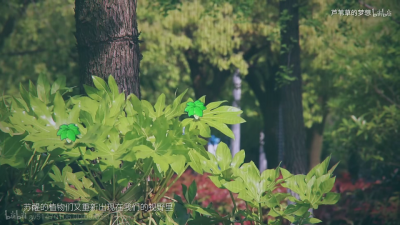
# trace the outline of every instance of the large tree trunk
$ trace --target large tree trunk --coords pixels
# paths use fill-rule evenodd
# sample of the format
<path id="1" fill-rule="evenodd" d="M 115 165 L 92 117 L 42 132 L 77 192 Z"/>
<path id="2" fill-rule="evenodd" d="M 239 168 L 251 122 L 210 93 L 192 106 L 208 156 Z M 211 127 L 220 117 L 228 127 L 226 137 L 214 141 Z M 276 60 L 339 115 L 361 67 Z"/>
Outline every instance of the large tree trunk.
<path id="1" fill-rule="evenodd" d="M 139 46 L 136 16 L 136 0 L 116 0 L 112 1 L 100 0 L 75 0 L 76 35 L 79 57 L 79 65 L 82 84 L 93 85 L 92 75 L 106 79 L 109 75 L 113 75 L 119 87 L 120 92 L 125 91 L 126 96 L 132 93 L 140 98 L 139 66 L 141 57 L 139 50 Z"/>
<path id="2" fill-rule="evenodd" d="M 300 64 L 299 28 L 299 8 L 298 0 L 281 0 L 279 6 L 281 19 L 285 18 L 281 23 L 281 54 L 279 59 L 280 69 L 287 68 L 281 72 L 288 73 L 287 75 L 296 79 L 285 85 L 281 89 L 281 95 L 282 113 L 284 137 L 284 164 L 289 171 L 294 174 L 306 174 L 308 165 L 307 164 L 307 153 L 305 145 L 305 131 L 303 115 L 302 96 L 302 84 Z M 290 190 L 287 191 L 299 200 L 299 196 Z"/>
<path id="3" fill-rule="evenodd" d="M 291 77 L 297 78 L 281 88 L 281 96 L 283 123 L 285 143 L 285 163 L 284 163 L 288 170 L 294 174 L 305 174 L 307 170 L 307 152 L 305 146 L 305 131 L 303 115 L 302 98 L 302 84 L 300 64 L 299 28 L 299 15 L 298 0 L 280 0 L 280 16 L 283 18 L 289 15 L 289 19 L 283 21 L 281 25 L 281 46 L 283 52 L 280 57 L 280 62 L 281 68 L 288 68 L 290 71 L 282 71 Z"/>

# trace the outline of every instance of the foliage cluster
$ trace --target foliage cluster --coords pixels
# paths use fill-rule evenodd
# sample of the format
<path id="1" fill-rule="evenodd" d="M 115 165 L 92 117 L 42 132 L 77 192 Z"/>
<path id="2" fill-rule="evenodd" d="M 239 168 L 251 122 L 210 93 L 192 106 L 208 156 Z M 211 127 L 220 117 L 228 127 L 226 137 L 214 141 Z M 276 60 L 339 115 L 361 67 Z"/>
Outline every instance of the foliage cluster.
<path id="1" fill-rule="evenodd" d="M 109 76 L 108 83 L 93 75 L 94 87 L 85 86 L 87 96 L 74 96 L 65 101 L 62 95 L 71 88 L 65 88 L 65 79 L 61 78 L 52 84 L 41 74 L 36 87 L 31 81 L 28 91 L 20 84 L 20 97 L 4 96 L 0 104 L 1 114 L 0 128 L 4 139 L 1 143 L 1 166 L 9 171 L 2 180 L 2 209 L 17 210 L 34 195 L 36 203 L 53 203 L 61 200 L 61 194 L 71 199 L 78 199 L 80 203 L 109 204 L 109 210 L 103 211 L 94 209 L 86 214 L 93 216 L 85 220 L 95 220 L 99 224 L 134 222 L 134 223 L 175 224 L 223 223 L 228 224 L 235 222 L 254 221 L 259 224 L 263 224 L 262 207 L 269 207 L 269 215 L 278 219 L 269 221 L 270 224 L 279 224 L 283 218 L 299 224 L 321 222 L 315 218 L 309 218 L 308 210 L 325 204 L 335 204 L 339 199 L 339 195 L 330 191 L 336 178 L 331 176 L 334 169 L 328 170 L 329 158 L 314 168 L 306 175 L 293 175 L 283 168 L 270 169 L 260 173 L 253 162 L 243 164 L 245 156 L 243 149 L 232 158 L 230 151 L 225 143 L 220 143 L 215 156 L 203 149 L 206 142 L 202 137 L 210 137 L 210 126 L 233 138 L 233 133 L 226 125 L 245 122 L 238 115 L 243 111 L 230 106 L 220 106 L 224 101 L 212 102 L 201 108 L 203 115 L 179 121 L 179 117 L 184 113 L 186 106 L 195 106 L 192 99 L 182 102 L 185 92 L 179 95 L 170 106 L 165 104 L 165 95 L 160 96 L 154 106 L 145 100 L 140 100 L 132 94 L 125 98 L 125 93 L 118 93 L 118 87 L 113 77 Z M 202 207 L 195 200 L 197 189 L 196 182 L 182 190 L 186 203 L 178 196 L 174 196 L 173 212 L 147 210 L 134 212 L 118 208 L 117 205 L 130 203 L 149 204 L 158 203 L 169 189 L 189 166 L 199 174 L 208 173 L 211 181 L 219 188 L 229 190 L 234 204 L 231 214 L 223 216 L 209 207 Z M 299 194 L 300 201 L 285 193 L 272 193 L 279 183 Z M 236 193 L 253 210 L 237 208 L 232 193 Z M 286 207 L 280 204 L 285 198 L 297 203 Z M 72 164 L 76 164 L 82 169 L 78 172 L 72 171 Z M 204 103 L 205 96 L 197 100 Z M 62 222 L 74 222 L 73 218 Z M 170 182 L 175 172 L 177 176 Z M 25 213 L 33 213 L 25 209 Z M 278 179 L 281 172 L 283 177 Z"/>

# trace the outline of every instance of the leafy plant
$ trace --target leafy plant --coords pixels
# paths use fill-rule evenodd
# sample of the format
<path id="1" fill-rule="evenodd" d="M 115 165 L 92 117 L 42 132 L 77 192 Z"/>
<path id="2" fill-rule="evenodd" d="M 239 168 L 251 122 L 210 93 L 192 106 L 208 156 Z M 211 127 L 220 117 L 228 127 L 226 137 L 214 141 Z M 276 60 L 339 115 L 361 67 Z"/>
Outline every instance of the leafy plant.
<path id="1" fill-rule="evenodd" d="M 132 221 L 136 224 L 150 223 L 157 224 L 190 224 L 219 223 L 230 224 L 235 222 L 254 221 L 259 224 L 264 224 L 262 206 L 271 209 L 268 215 L 279 218 L 273 223 L 277 224 L 283 218 L 293 221 L 317 223 L 319 220 L 307 217 L 307 210 L 311 207 L 315 208 L 322 204 L 333 204 L 338 200 L 338 196 L 330 192 L 335 179 L 331 177 L 333 169 L 327 171 L 329 158 L 315 168 L 307 175 L 292 175 L 284 169 L 279 167 L 274 170 L 267 170 L 260 174 L 253 162 L 243 164 L 245 155 L 243 150 L 232 157 L 226 144 L 220 142 L 215 156 L 203 149 L 207 142 L 203 137 L 210 137 L 210 127 L 213 127 L 233 138 L 232 131 L 225 125 L 245 122 L 239 115 L 243 112 L 235 107 L 221 105 L 224 101 L 210 103 L 204 107 L 205 96 L 195 101 L 191 99 L 181 102 L 186 91 L 178 96 L 170 106 L 165 103 L 165 95 L 161 94 L 154 105 L 131 94 L 126 98 L 124 93 L 119 93 L 117 84 L 111 75 L 108 79 L 108 84 L 100 78 L 93 76 L 94 87 L 84 86 L 88 96 L 74 96 L 67 100 L 63 100 L 60 90 L 64 89 L 63 80 L 56 81 L 52 86 L 41 75 L 36 89 L 31 82 L 28 92 L 20 86 L 21 98 L 4 96 L 1 109 L 3 117 L 0 122 L 0 127 L 4 136 L 13 140 L 3 147 L 1 156 L 14 160 L 8 165 L 17 170 L 22 168 L 20 179 L 12 183 L 17 184 L 22 181 L 27 185 L 33 185 L 25 169 L 30 166 L 33 158 L 37 158 L 42 172 L 38 183 L 41 187 L 40 194 L 46 202 L 60 200 L 60 193 L 69 198 L 81 203 L 100 204 L 108 204 L 110 208 L 104 211 L 90 211 L 98 217 L 88 218 L 84 221 L 94 220 L 97 224 L 122 223 Z M 182 186 L 185 202 L 178 196 L 174 196 L 174 202 L 169 206 L 172 211 L 154 210 L 150 206 L 159 203 L 166 193 L 189 166 L 199 174 L 210 173 L 210 180 L 219 188 L 228 190 L 234 204 L 232 212 L 227 215 L 222 215 L 209 207 L 202 207 L 195 199 L 197 187 L 195 182 L 188 187 Z M 15 201 L 14 195 L 24 196 L 27 192 L 17 190 L 11 185 L 2 192 L 8 202 L 10 197 L 15 209 L 26 203 L 27 198 L 19 198 Z M 289 188 L 301 196 L 301 200 L 292 199 L 290 195 L 282 193 L 273 193 L 279 184 Z M 22 144 L 24 145 L 25 157 L 16 158 L 9 149 Z M 246 201 L 247 209 L 238 209 L 232 194 L 238 192 L 238 198 Z M 297 205 L 285 207 L 279 203 L 286 198 L 295 201 Z M 137 211 L 117 205 L 135 205 L 140 204 L 143 210 Z M 196 118 L 187 118 L 182 121 L 178 119 L 185 111 Z M 72 165 L 77 165 L 80 171 L 72 171 Z M 43 195 L 51 192 L 59 193 L 54 195 Z M 75 223 L 73 219 L 62 221 Z M 14 190 L 15 195 L 10 193 L 10 188 Z M 2 159 L 2 166 L 8 163 Z M 35 166 L 34 172 L 41 171 Z M 282 171 L 283 178 L 279 178 Z"/>

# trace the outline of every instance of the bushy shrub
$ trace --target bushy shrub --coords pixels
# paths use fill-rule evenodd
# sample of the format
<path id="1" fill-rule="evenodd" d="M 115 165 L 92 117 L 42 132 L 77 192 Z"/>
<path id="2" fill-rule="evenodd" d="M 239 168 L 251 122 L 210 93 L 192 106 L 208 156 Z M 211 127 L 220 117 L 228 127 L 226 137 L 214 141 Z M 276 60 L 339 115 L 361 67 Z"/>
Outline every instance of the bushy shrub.
<path id="1" fill-rule="evenodd" d="M 331 191 L 335 181 L 332 173 L 336 165 L 328 171 L 329 157 L 310 171 L 307 175 L 293 175 L 284 168 L 271 169 L 260 172 L 253 162 L 244 163 L 245 153 L 243 149 L 233 157 L 226 144 L 220 143 L 214 155 L 205 150 L 206 138 L 211 137 L 210 126 L 229 137 L 235 138 L 227 125 L 246 122 L 239 116 L 243 111 L 234 107 L 221 105 L 226 101 L 212 102 L 205 106 L 205 96 L 195 101 L 190 98 L 182 102 L 185 92 L 176 97 L 171 105 L 165 104 L 165 95 L 160 95 L 154 105 L 131 94 L 126 98 L 124 93 L 120 93 L 113 77 L 109 75 L 108 84 L 98 77 L 93 77 L 94 87 L 84 86 L 88 96 L 74 96 L 65 100 L 62 95 L 71 90 L 65 87 L 65 78 L 61 78 L 51 85 L 44 76 L 40 76 L 37 87 L 31 82 L 27 91 L 20 85 L 20 97 L 4 96 L 0 104 L 1 153 L 0 164 L 4 172 L 1 176 L 2 210 L 16 211 L 31 215 L 49 213 L 35 208 L 33 203 L 53 206 L 57 203 L 74 200 L 88 207 L 86 212 L 78 212 L 86 218 L 63 218 L 63 224 L 124 224 L 128 223 L 143 224 L 226 224 L 252 222 L 256 224 L 264 224 L 268 216 L 268 224 L 281 224 L 284 219 L 297 224 L 318 223 L 322 221 L 310 216 L 308 209 L 337 203 L 339 195 Z M 182 184 L 182 196 L 174 195 L 172 202 L 165 207 L 159 204 L 171 187 L 189 167 L 199 174 L 208 173 L 208 179 L 220 190 L 220 195 L 207 199 L 204 178 L 187 186 Z M 205 202 L 219 200 L 227 201 L 227 192 L 232 201 L 232 208 L 225 208 L 218 212 Z M 286 193 L 275 192 L 280 185 L 300 195 L 298 200 Z M 51 224 L 56 222 L 54 218 L 42 218 L 44 223 Z M 22 217 L 18 219 L 22 223 L 32 223 L 31 218 Z M 59 216 L 69 213 L 56 211 L 51 212 Z M 295 205 L 281 204 L 290 199 Z M 202 187 L 197 200 L 198 189 L 196 183 Z M 181 121 L 180 117 L 187 113 L 186 118 Z M 7 215 L 3 214 L 3 219 L 8 219 Z"/>

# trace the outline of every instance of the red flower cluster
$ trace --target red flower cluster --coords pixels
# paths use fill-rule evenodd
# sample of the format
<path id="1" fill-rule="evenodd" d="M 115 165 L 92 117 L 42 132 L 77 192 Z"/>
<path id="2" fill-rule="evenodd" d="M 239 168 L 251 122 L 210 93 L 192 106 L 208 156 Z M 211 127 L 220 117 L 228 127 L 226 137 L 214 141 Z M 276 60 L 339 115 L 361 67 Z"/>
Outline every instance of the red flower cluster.
<path id="1" fill-rule="evenodd" d="M 187 169 L 177 181 L 168 191 L 165 195 L 173 198 L 173 194 L 179 195 L 183 200 L 182 191 L 182 183 L 188 187 L 195 179 L 197 186 L 197 194 L 195 199 L 202 203 L 202 207 L 207 207 L 211 202 L 214 209 L 224 213 L 229 212 L 233 209 L 233 205 L 228 189 L 220 189 L 216 187 L 212 181 L 208 178 L 208 174 L 199 175 L 190 169 Z M 245 209 L 245 202 L 237 198 L 237 194 L 233 194 L 236 202 L 239 209 Z M 177 176 L 175 174 L 171 181 Z M 165 199 L 162 201 L 166 201 Z"/>
<path id="2" fill-rule="evenodd" d="M 375 184 L 379 184 L 382 182 L 380 181 L 370 182 L 366 182 L 362 179 L 357 180 L 354 184 L 352 183 L 351 178 L 349 173 L 342 173 L 339 178 L 337 178 L 333 189 L 332 190 L 332 191 L 337 192 L 344 193 L 342 192 L 360 190 L 365 190 L 372 187 Z"/>

